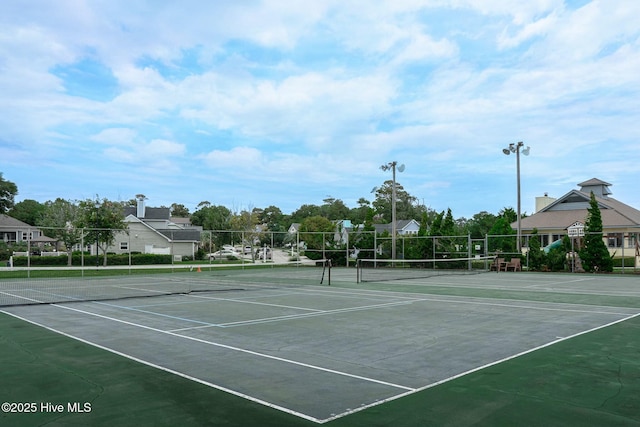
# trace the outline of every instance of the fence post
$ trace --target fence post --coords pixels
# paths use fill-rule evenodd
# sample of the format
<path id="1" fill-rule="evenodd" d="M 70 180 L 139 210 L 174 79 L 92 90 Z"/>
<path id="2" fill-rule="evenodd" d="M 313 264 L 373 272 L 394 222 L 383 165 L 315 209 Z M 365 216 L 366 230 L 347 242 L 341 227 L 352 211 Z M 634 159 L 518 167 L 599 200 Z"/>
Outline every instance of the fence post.
<path id="1" fill-rule="evenodd" d="M 27 277 L 30 278 L 31 266 L 30 262 L 31 260 L 31 228 L 28 228 L 27 231 Z"/>
<path id="2" fill-rule="evenodd" d="M 472 271 L 472 244 L 471 235 L 472 234 L 468 233 L 467 238 L 467 250 L 468 266 L 468 270 Z"/>

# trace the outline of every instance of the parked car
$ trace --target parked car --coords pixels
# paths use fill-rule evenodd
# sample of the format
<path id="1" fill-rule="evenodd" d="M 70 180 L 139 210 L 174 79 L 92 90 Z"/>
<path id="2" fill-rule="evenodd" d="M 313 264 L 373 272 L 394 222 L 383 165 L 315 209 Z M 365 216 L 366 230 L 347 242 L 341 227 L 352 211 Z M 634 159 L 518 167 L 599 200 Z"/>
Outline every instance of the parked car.
<path id="1" fill-rule="evenodd" d="M 241 258 L 241 254 L 231 249 L 223 249 L 212 253 L 210 253 L 206 256 L 211 260 L 218 259 Z"/>
<path id="2" fill-rule="evenodd" d="M 272 258 L 272 253 L 271 248 L 267 247 L 268 248 L 259 248 L 256 250 L 258 259 L 262 259 L 271 260 Z M 265 256 L 265 251 L 266 253 L 266 259 Z"/>

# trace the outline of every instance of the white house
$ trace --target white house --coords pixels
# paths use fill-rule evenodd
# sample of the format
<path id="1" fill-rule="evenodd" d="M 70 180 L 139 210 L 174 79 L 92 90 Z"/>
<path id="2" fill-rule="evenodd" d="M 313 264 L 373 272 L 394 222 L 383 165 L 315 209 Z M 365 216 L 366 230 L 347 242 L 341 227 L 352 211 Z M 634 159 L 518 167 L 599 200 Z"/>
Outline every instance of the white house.
<path id="1" fill-rule="evenodd" d="M 4 243 L 32 242 L 40 238 L 43 234 L 39 229 L 5 214 L 0 214 L 0 238 Z"/>
<path id="2" fill-rule="evenodd" d="M 201 227 L 192 226 L 187 222 L 177 223 L 171 220 L 169 208 L 154 208 L 145 206 L 145 197 L 140 194 L 137 198 L 137 206 L 125 208 L 124 221 L 127 225 L 128 232 L 120 232 L 116 234 L 113 245 L 108 250 L 109 252 L 120 253 L 136 252 L 148 254 L 165 254 L 180 257 L 194 257 L 200 241 Z"/>
<path id="3" fill-rule="evenodd" d="M 400 220 L 396 221 L 396 231 L 397 235 L 404 236 L 414 236 L 418 234 L 420 228 L 420 224 L 416 220 L 412 219 L 410 220 Z M 392 233 L 392 229 L 393 227 L 391 223 L 386 224 L 373 224 L 376 233 L 380 234 L 386 231 L 390 234 Z"/>

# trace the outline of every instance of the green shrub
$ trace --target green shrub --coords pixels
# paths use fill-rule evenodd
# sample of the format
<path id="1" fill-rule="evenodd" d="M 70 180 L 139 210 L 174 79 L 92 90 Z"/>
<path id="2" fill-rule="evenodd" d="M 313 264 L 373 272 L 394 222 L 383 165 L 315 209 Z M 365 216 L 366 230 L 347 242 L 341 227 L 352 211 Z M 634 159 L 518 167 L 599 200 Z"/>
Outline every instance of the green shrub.
<path id="1" fill-rule="evenodd" d="M 624 266 L 627 267 L 634 267 L 635 265 L 635 257 L 623 257 L 625 258 L 619 257 L 621 258 L 613 258 L 613 266 L 619 268 L 623 266 L 623 258 L 624 260 Z"/>
<path id="2" fill-rule="evenodd" d="M 171 255 L 145 254 L 131 253 L 131 265 L 171 264 L 172 260 Z M 32 256 L 30 260 L 30 265 L 35 267 L 38 266 L 67 266 L 67 256 L 62 256 L 50 257 Z M 129 254 L 107 254 L 107 266 L 124 266 L 129 265 Z M 93 266 L 97 265 L 102 266 L 104 261 L 103 255 L 100 255 L 96 261 L 96 255 L 88 255 L 84 254 L 84 266 Z M 74 253 L 72 256 L 72 266 L 83 266 L 83 257 L 81 253 Z M 23 267 L 28 265 L 28 259 L 24 256 L 19 257 L 14 257 L 14 266 L 19 267 Z"/>

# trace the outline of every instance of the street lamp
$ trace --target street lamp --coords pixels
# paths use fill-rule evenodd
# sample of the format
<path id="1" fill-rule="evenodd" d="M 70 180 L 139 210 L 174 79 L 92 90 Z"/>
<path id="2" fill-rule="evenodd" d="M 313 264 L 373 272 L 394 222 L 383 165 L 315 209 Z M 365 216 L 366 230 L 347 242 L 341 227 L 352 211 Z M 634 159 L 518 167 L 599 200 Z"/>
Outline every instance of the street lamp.
<path id="1" fill-rule="evenodd" d="M 394 161 L 383 165 L 379 168 L 384 171 L 392 170 L 392 259 L 396 259 L 396 235 L 397 231 L 396 216 L 396 167 L 399 172 L 403 172 L 405 168 L 404 164 L 398 166 L 396 161 Z"/>
<path id="2" fill-rule="evenodd" d="M 510 143 L 508 147 L 502 150 L 505 155 L 509 155 L 512 153 L 516 153 L 517 175 L 517 250 L 520 255 L 522 253 L 521 240 L 521 199 L 520 176 L 520 149 L 524 146 L 524 142 L 519 142 L 515 143 Z M 522 155 L 528 156 L 530 152 L 530 147 L 528 146 L 522 150 Z"/>
<path id="3" fill-rule="evenodd" d="M 96 247 L 96 268 L 99 268 L 99 233 L 98 228 L 100 224 L 99 219 L 99 215 L 100 203 L 96 200 L 94 204 L 95 206 L 95 219 Z"/>

